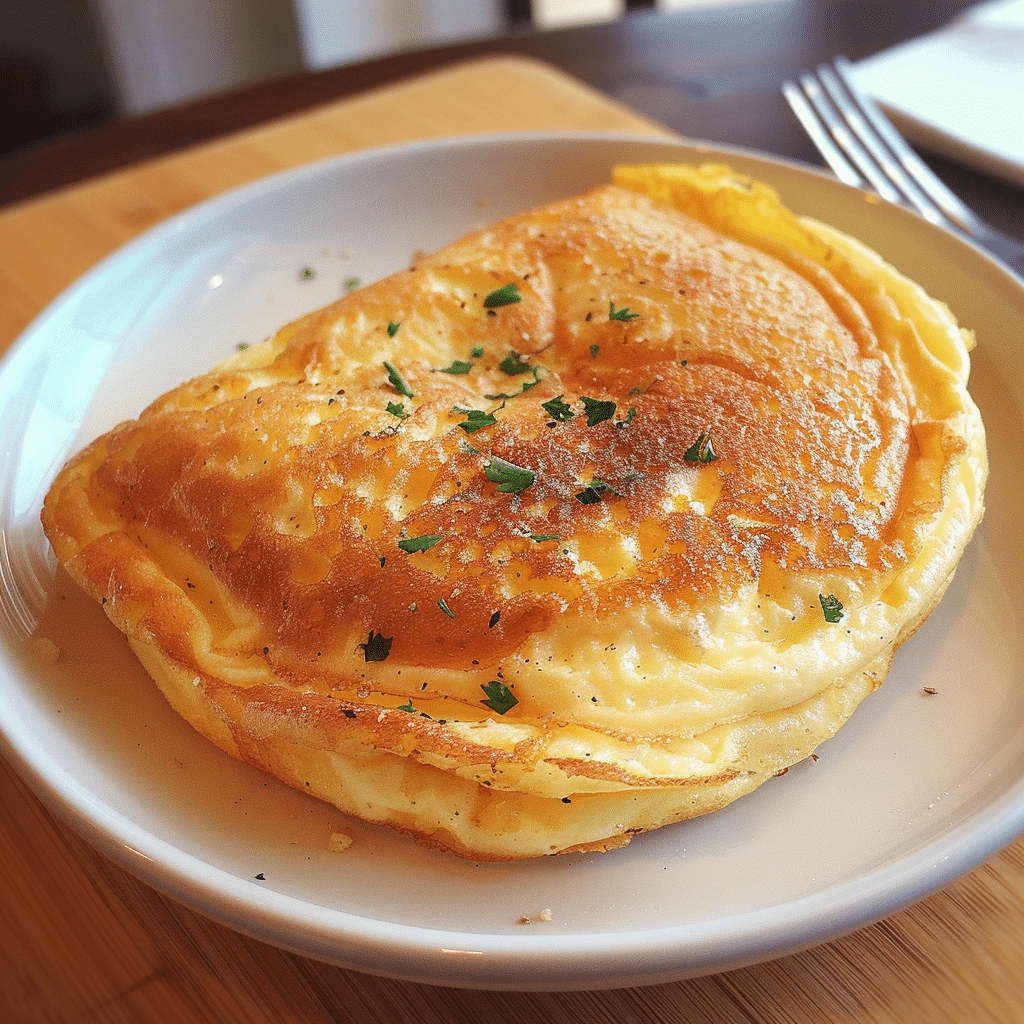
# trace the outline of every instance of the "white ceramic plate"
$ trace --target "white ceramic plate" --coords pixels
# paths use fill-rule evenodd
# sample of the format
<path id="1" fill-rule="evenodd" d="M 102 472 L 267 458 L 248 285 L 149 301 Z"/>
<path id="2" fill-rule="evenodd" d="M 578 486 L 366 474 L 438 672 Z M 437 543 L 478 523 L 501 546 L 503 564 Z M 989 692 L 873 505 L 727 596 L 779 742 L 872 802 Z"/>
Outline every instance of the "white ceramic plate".
<path id="1" fill-rule="evenodd" d="M 106 260 L 65 293 L 22 337 L 0 368 L 0 627 L 0 727 L 4 751 L 36 791 L 62 818 L 121 866 L 188 906 L 244 932 L 292 950 L 354 969 L 430 983 L 509 989 L 581 989 L 652 983 L 725 969 L 807 947 L 882 917 L 952 880 L 1024 831 L 1024 632 L 1022 628 L 1019 452 L 1024 449 L 1022 357 L 1024 287 L 967 244 L 806 169 L 731 150 L 724 158 L 776 186 L 791 205 L 856 233 L 951 304 L 978 333 L 973 386 L 990 431 L 992 475 L 987 516 L 941 606 L 899 654 L 890 678 L 819 755 L 717 814 L 639 837 L 625 850 L 508 865 L 470 863 L 422 849 L 389 831 L 347 822 L 331 808 L 286 788 L 213 749 L 170 711 L 99 610 L 51 569 L 38 521 L 40 498 L 66 453 L 182 380 L 340 292 L 351 277 L 365 281 L 406 266 L 415 250 L 437 247 L 476 225 L 604 180 L 616 161 L 722 158 L 704 147 L 608 137 L 559 135 L 446 141 L 354 155 L 267 179 L 175 217 Z M 32 656 L 28 629 L 50 636 L 63 653 L 53 666 Z M 346 853 L 329 852 L 330 833 L 345 824 L 357 839 Z"/>

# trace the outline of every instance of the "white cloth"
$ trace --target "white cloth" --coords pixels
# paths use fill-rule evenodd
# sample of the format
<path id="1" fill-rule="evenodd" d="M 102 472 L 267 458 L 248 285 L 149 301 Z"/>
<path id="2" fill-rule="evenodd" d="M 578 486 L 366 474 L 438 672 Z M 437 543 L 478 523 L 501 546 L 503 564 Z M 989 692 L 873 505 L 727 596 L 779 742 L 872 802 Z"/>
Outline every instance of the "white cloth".
<path id="1" fill-rule="evenodd" d="M 912 141 L 952 159 L 977 167 L 1024 188 L 1024 0 L 997 0 L 977 6 L 941 30 L 897 46 L 856 64 L 855 80 L 885 107 L 904 134 Z"/>

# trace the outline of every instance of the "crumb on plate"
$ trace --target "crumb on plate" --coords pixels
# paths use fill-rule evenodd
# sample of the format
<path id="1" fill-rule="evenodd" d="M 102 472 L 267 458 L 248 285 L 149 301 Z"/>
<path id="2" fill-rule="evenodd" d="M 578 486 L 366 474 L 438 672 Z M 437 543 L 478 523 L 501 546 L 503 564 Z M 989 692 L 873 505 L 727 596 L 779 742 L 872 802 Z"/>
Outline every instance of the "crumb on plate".
<path id="1" fill-rule="evenodd" d="M 351 846 L 354 840 L 352 835 L 347 832 L 336 831 L 331 833 L 328 843 L 329 849 L 333 852 L 343 852 Z"/>

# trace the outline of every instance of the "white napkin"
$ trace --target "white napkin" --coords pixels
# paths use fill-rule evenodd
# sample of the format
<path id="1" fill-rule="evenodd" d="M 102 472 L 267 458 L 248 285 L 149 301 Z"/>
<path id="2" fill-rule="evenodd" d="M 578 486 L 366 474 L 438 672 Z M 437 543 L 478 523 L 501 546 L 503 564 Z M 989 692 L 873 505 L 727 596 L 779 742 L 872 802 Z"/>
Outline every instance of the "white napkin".
<path id="1" fill-rule="evenodd" d="M 1024 0 L 997 0 L 979 5 L 943 29 L 895 47 L 856 64 L 854 73 L 857 83 L 878 100 L 907 138 L 933 151 L 1024 187 Z"/>

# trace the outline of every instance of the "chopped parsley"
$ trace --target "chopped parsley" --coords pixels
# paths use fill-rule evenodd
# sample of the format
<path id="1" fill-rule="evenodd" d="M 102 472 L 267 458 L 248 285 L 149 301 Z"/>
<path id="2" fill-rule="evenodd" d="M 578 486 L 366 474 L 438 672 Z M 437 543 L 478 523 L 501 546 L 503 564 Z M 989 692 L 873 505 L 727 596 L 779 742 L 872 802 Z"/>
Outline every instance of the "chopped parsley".
<path id="1" fill-rule="evenodd" d="M 481 702 L 499 715 L 503 715 L 520 702 L 512 693 L 507 686 L 498 680 L 491 680 L 486 684 L 482 684 L 481 688 L 485 694 L 486 699 Z"/>
<path id="2" fill-rule="evenodd" d="M 592 358 L 596 358 L 600 350 L 600 346 L 597 344 L 591 344 L 589 347 L 590 354 Z"/>
<path id="3" fill-rule="evenodd" d="M 535 542 L 540 543 L 548 541 L 557 541 L 561 539 L 559 534 L 554 533 L 552 534 L 530 534 L 530 539 Z"/>
<path id="4" fill-rule="evenodd" d="M 710 430 L 701 433 L 693 444 L 683 455 L 686 462 L 707 464 L 717 459 L 712 436 Z"/>
<path id="5" fill-rule="evenodd" d="M 409 386 L 400 373 L 393 365 L 386 361 L 382 362 L 388 373 L 388 380 L 398 393 L 410 398 L 415 397 Z"/>
<path id="6" fill-rule="evenodd" d="M 595 504 L 600 502 L 603 494 L 609 492 L 618 496 L 623 496 L 622 492 L 613 487 L 609 484 L 595 477 L 588 486 L 573 496 L 583 504 Z M 633 479 L 634 475 L 629 478 Z"/>
<path id="7" fill-rule="evenodd" d="M 573 496 L 582 504 L 586 505 L 599 503 L 601 500 L 601 495 L 603 488 L 593 485 L 589 485 L 581 491 Z"/>
<path id="8" fill-rule="evenodd" d="M 568 403 L 566 403 L 561 395 L 546 402 L 542 403 L 542 408 L 555 420 L 559 422 L 566 422 L 575 416 Z"/>
<path id="9" fill-rule="evenodd" d="M 312 280 L 315 276 L 315 271 L 309 265 L 302 268 L 299 274 L 300 280 Z"/>
<path id="10" fill-rule="evenodd" d="M 443 539 L 441 535 L 430 534 L 411 538 L 405 538 L 398 541 L 398 547 L 403 551 L 410 553 L 424 552 L 438 543 Z"/>
<path id="11" fill-rule="evenodd" d="M 454 613 L 450 608 L 447 602 L 444 598 L 440 598 L 437 603 L 441 611 L 450 618 L 454 619 L 455 617 Z"/>
<path id="12" fill-rule="evenodd" d="M 371 630 L 367 642 L 359 644 L 358 647 L 363 650 L 365 662 L 380 662 L 386 660 L 390 653 L 394 637 L 386 637 L 381 633 Z"/>
<path id="13" fill-rule="evenodd" d="M 389 337 L 394 337 L 397 333 L 401 325 L 400 322 L 394 321 L 389 321 L 386 331 Z"/>
<path id="14" fill-rule="evenodd" d="M 515 465 L 493 455 L 485 467 L 485 474 L 487 479 L 498 484 L 497 490 L 502 493 L 516 493 L 533 484 L 535 480 L 535 474 L 531 471 Z"/>
<path id="15" fill-rule="evenodd" d="M 636 414 L 636 407 L 630 407 L 627 411 L 625 419 L 616 422 L 616 427 L 623 428 L 629 425 L 632 421 Z"/>
<path id="16" fill-rule="evenodd" d="M 477 345 L 472 348 L 471 354 L 473 358 L 480 358 L 484 353 L 483 346 Z"/>
<path id="17" fill-rule="evenodd" d="M 360 285 L 360 279 L 356 277 L 349 277 L 344 282 L 344 289 L 347 291 L 351 291 L 357 289 Z"/>
<path id="18" fill-rule="evenodd" d="M 491 309 L 520 302 L 522 300 L 522 296 L 518 288 L 514 283 L 510 283 L 489 293 L 485 298 L 483 304 L 485 308 Z"/>
<path id="19" fill-rule="evenodd" d="M 613 301 L 609 309 L 609 320 L 627 322 L 640 316 L 640 314 L 632 312 L 626 307 L 617 310 Z"/>
<path id="20" fill-rule="evenodd" d="M 386 407 L 387 412 L 398 418 L 406 418 L 408 415 L 404 408 L 404 403 L 398 402 L 389 402 Z"/>
<path id="21" fill-rule="evenodd" d="M 464 413 L 466 418 L 458 424 L 465 432 L 470 433 L 485 427 L 495 424 L 497 421 L 493 414 L 481 410 L 473 409 L 471 410 L 458 410 Z"/>
<path id="22" fill-rule="evenodd" d="M 506 357 L 499 364 L 499 368 L 505 373 L 511 376 L 517 375 L 529 372 L 531 368 L 530 364 L 522 359 L 519 354 L 514 351 L 510 351 Z"/>
<path id="23" fill-rule="evenodd" d="M 460 360 L 455 360 L 448 366 L 437 371 L 454 375 L 464 375 L 469 373 L 473 366 L 472 363 Z"/>
<path id="24" fill-rule="evenodd" d="M 844 613 L 842 603 L 832 594 L 825 596 L 819 593 L 819 600 L 825 620 L 830 623 L 838 623 L 842 618 Z"/>
<path id="25" fill-rule="evenodd" d="M 416 713 L 416 709 L 412 703 L 411 698 L 406 704 L 397 706 L 396 710 L 402 711 L 410 713 Z"/>
<path id="26" fill-rule="evenodd" d="M 609 419 L 616 413 L 616 402 L 608 400 L 598 400 L 585 396 L 581 396 L 580 400 L 583 404 L 587 419 L 587 425 L 592 426 Z"/>

